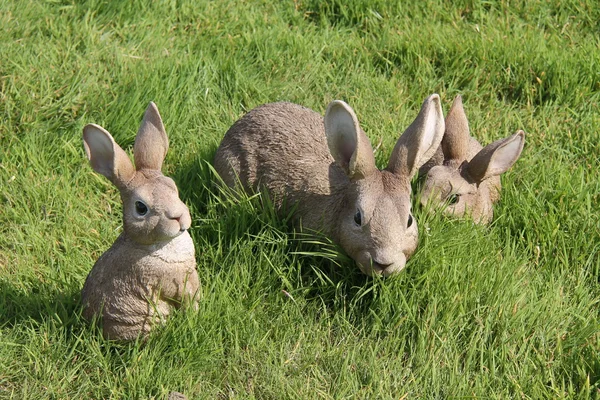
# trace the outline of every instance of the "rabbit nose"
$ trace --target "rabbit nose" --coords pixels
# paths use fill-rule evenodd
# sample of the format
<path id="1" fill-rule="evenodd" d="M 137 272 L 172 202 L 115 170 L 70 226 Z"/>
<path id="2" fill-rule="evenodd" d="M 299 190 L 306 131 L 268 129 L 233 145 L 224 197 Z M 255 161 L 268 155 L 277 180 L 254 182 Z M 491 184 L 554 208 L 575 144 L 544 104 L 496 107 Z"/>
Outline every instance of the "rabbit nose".
<path id="1" fill-rule="evenodd" d="M 167 213 L 167 215 L 166 215 L 169 219 L 178 221 L 179 222 L 183 216 L 183 213 L 175 213 L 171 214 Z"/>
<path id="2" fill-rule="evenodd" d="M 389 267 L 390 266 L 394 264 L 392 263 L 385 263 L 387 264 L 377 262 L 373 260 L 372 263 L 372 264 L 375 269 L 382 270 L 382 271 Z"/>
<path id="3" fill-rule="evenodd" d="M 171 219 L 178 222 L 180 226 L 180 230 L 183 231 L 187 230 L 190 227 L 191 223 L 191 219 L 189 215 L 189 213 L 183 212 L 178 214 L 170 216 L 168 217 Z"/>
<path id="4" fill-rule="evenodd" d="M 186 210 L 179 219 L 181 230 L 186 230 L 190 228 L 191 224 L 191 218 L 190 213 Z"/>

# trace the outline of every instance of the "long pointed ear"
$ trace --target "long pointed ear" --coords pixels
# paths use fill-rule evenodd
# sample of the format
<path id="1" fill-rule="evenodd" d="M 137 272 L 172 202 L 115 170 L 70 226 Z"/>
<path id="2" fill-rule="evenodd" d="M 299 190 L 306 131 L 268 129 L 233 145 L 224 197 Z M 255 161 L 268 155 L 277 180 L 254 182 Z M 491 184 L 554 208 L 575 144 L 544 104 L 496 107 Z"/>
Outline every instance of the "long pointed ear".
<path id="1" fill-rule="evenodd" d="M 459 94 L 455 99 L 445 119 L 445 132 L 441 144 L 445 160 L 454 160 L 463 161 L 468 159 L 469 149 L 470 138 L 468 121 L 462 103 L 462 98 Z"/>
<path id="2" fill-rule="evenodd" d="M 445 125 L 439 97 L 437 94 L 433 94 L 425 100 L 417 117 L 401 136 L 398 140 L 392 152 L 387 169 L 393 173 L 412 177 L 417 170 L 426 162 L 431 158 L 438 148 L 443 137 Z"/>
<path id="3" fill-rule="evenodd" d="M 337 100 L 330 103 L 325 114 L 324 121 L 328 146 L 331 154 L 335 160 L 343 169 L 350 179 L 361 179 L 370 175 L 377 170 L 372 148 L 369 140 L 360 128 L 357 118 L 352 108 L 342 101 Z"/>
<path id="4" fill-rule="evenodd" d="M 492 176 L 500 175 L 509 169 L 518 159 L 522 151 L 524 144 L 524 132 L 521 130 L 507 138 L 499 140 L 490 144 L 477 153 L 468 164 L 467 169 L 467 173 L 478 182 L 480 182 Z"/>
<path id="5" fill-rule="evenodd" d="M 135 139 L 134 148 L 134 159 L 137 170 L 146 169 L 158 170 L 160 171 L 169 146 L 168 140 L 162 120 L 156 105 L 151 101 L 145 112 L 142 122 Z"/>
<path id="6" fill-rule="evenodd" d="M 106 177 L 119 188 L 125 186 L 131 179 L 135 172 L 133 165 L 127 155 L 121 147 L 115 143 L 113 137 L 106 130 L 99 126 L 94 124 L 87 124 L 83 130 L 83 142 L 87 157 L 93 169 Z"/>

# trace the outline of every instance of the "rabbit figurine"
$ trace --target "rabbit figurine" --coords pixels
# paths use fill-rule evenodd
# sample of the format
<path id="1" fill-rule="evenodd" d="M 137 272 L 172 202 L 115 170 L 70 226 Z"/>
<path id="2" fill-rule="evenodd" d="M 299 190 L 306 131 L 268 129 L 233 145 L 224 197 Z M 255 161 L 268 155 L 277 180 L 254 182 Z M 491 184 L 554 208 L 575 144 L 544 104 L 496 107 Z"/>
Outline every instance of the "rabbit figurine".
<path id="1" fill-rule="evenodd" d="M 432 158 L 420 168 L 419 175 L 425 179 L 420 201 L 422 205 L 442 206 L 445 213 L 459 216 L 470 215 L 476 223 L 487 224 L 493 219 L 493 204 L 499 199 L 501 186 L 499 175 L 508 170 L 520 156 L 524 145 L 524 132 L 520 130 L 511 136 L 494 142 L 483 148 L 476 139 L 470 136 L 468 122 L 463 107 L 460 94 L 455 99 L 445 121 L 445 132 L 440 146 Z"/>
<path id="2" fill-rule="evenodd" d="M 147 108 L 135 140 L 134 149 L 135 169 L 124 150 L 116 144 L 112 136 L 100 126 L 93 124 L 86 125 L 83 130 L 83 138 L 86 154 L 93 169 L 108 178 L 119 190 L 123 204 L 123 231 L 111 247 L 98 260 L 87 277 L 81 294 L 84 318 L 90 319 L 95 315 L 100 316 L 104 336 L 110 339 L 129 340 L 148 334 L 154 324 L 166 318 L 172 309 L 181 306 L 197 306 L 195 294 L 199 286 L 199 280 L 196 270 L 194 245 L 187 230 L 191 224 L 191 218 L 187 207 L 179 198 L 178 191 L 174 181 L 161 173 L 161 167 L 168 148 L 168 140 L 161 117 L 155 104 L 151 102 Z"/>
<path id="3" fill-rule="evenodd" d="M 418 116 L 397 141 L 386 169 L 381 171 L 376 167 L 371 143 L 360 127 L 354 111 L 344 101 L 333 101 L 328 106 L 324 118 L 316 112 L 302 106 L 286 102 L 270 103 L 251 110 L 229 129 L 217 150 L 214 161 L 215 169 L 230 188 L 240 184 L 245 191 L 253 192 L 265 188 L 280 211 L 286 214 L 295 206 L 294 220 L 296 225 L 321 232 L 340 245 L 355 261 L 362 272 L 368 275 L 377 274 L 387 276 L 399 272 L 417 247 L 418 239 L 417 223 L 411 213 L 411 178 L 422 164 L 431 157 L 439 145 L 444 131 L 444 122 L 439 96 L 435 94 L 425 100 Z"/>

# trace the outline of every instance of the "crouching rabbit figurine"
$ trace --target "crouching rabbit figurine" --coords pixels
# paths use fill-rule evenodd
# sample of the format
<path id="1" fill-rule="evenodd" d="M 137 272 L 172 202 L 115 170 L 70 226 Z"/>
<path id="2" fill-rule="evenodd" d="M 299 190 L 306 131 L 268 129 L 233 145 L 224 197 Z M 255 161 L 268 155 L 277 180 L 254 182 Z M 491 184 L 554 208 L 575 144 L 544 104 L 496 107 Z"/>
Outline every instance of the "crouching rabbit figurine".
<path id="1" fill-rule="evenodd" d="M 376 166 L 372 148 L 368 138 L 360 127 L 354 111 L 344 101 L 334 101 L 329 104 L 324 117 L 314 111 L 299 105 L 283 102 L 262 105 L 247 113 L 229 129 L 216 152 L 214 163 L 216 170 L 228 186 L 234 187 L 239 182 L 244 189 L 250 192 L 267 189 L 279 210 L 285 214 L 295 205 L 295 223 L 305 228 L 320 231 L 339 244 L 365 274 L 386 276 L 399 272 L 416 249 L 418 241 L 417 225 L 411 213 L 411 178 L 423 163 L 430 158 L 440 142 L 444 131 L 444 122 L 439 96 L 435 94 L 426 99 L 417 118 L 398 139 L 385 170 L 379 170 Z"/>
<path id="2" fill-rule="evenodd" d="M 124 150 L 116 144 L 112 136 L 100 126 L 91 123 L 83 128 L 83 138 L 86 154 L 93 169 L 107 178 L 119 189 L 123 206 L 123 231 L 111 247 L 98 260 L 87 277 L 82 292 L 83 314 L 85 318 L 100 317 L 104 336 L 110 339 L 129 340 L 148 334 L 155 323 L 163 321 L 173 309 L 182 306 L 196 306 L 196 294 L 199 284 L 196 268 L 194 246 L 188 230 L 192 221 L 187 207 L 179 198 L 178 191 L 174 181 L 161 173 L 161 167 L 168 148 L 168 139 L 158 109 L 154 103 L 149 103 L 135 140 L 134 149 L 135 169 Z"/>
<path id="3" fill-rule="evenodd" d="M 500 175 L 509 169 L 520 157 L 524 144 L 524 132 L 521 130 L 509 137 L 492 143 L 483 148 L 475 138 L 470 136 L 468 121 L 462 103 L 462 97 L 457 95 L 446 118 L 444 136 L 440 146 L 432 158 L 420 168 L 419 175 L 426 177 L 421 196 L 421 204 L 442 208 L 444 213 L 457 216 L 470 215 L 476 223 L 485 224 L 491 222 L 493 215 L 493 204 L 499 199 L 501 187 Z"/>

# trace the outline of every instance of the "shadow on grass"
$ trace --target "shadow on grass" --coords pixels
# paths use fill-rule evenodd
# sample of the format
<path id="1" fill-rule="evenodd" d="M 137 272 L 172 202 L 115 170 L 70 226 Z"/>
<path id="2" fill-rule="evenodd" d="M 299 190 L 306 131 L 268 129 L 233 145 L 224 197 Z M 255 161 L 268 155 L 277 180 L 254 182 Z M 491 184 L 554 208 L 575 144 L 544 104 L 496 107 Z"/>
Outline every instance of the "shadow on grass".
<path id="1" fill-rule="evenodd" d="M 77 329 L 82 325 L 80 313 L 80 296 L 79 289 L 69 288 L 65 291 L 59 291 L 56 287 L 38 282 L 28 290 L 14 285 L 6 281 L 0 280 L 0 327 L 12 327 L 28 321 L 33 321 L 39 324 L 48 319 L 58 320 L 67 330 Z"/>
<path id="2" fill-rule="evenodd" d="M 193 158 L 186 160 L 180 165 L 178 165 L 170 176 L 174 179 L 178 187 L 181 200 L 188 205 L 192 214 L 192 219 L 196 220 L 207 213 L 207 205 L 211 196 L 211 189 L 214 187 L 215 177 L 211 167 L 216 148 L 211 148 L 197 153 Z"/>

